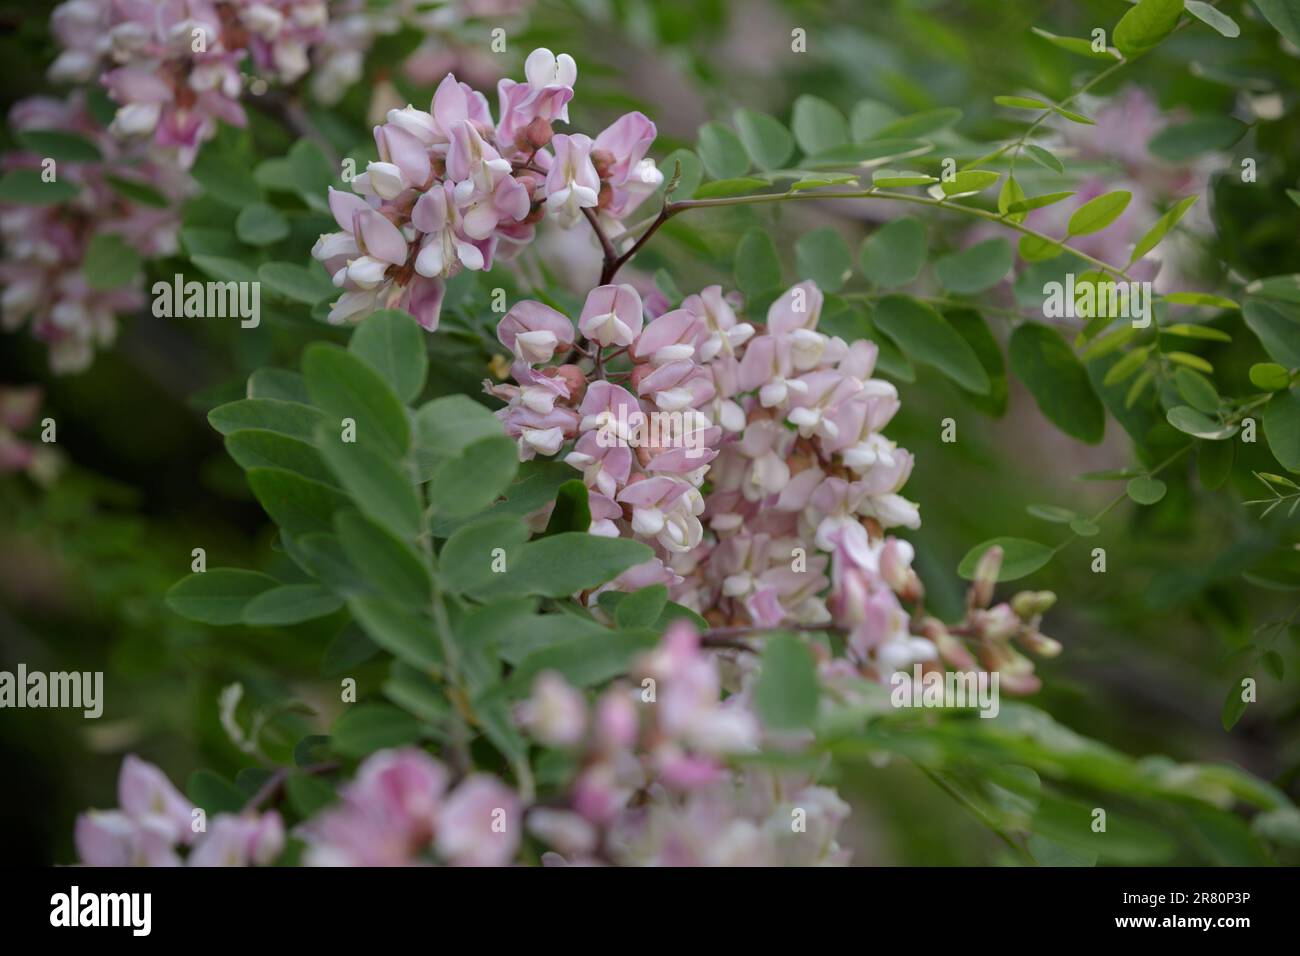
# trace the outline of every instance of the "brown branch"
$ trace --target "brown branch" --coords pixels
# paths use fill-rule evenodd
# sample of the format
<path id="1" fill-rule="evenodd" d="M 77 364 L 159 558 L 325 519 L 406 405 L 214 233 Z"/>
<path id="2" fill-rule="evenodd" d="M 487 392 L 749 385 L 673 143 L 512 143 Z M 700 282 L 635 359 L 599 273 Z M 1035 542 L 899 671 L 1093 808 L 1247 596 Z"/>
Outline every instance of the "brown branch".
<path id="1" fill-rule="evenodd" d="M 241 809 L 241 814 L 258 810 L 266 802 L 278 802 L 291 771 L 290 768 L 278 768 L 267 780 L 249 799 Z M 339 763 L 330 761 L 297 769 L 302 773 L 312 775 L 329 773 L 339 768 Z"/>

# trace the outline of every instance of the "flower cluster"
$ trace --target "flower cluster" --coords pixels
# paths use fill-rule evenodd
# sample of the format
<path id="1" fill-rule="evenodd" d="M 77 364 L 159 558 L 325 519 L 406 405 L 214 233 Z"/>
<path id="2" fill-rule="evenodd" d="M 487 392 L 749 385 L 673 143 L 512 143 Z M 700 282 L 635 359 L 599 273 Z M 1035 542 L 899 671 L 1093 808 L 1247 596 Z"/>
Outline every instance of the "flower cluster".
<path id="1" fill-rule="evenodd" d="M 246 60 L 256 72 L 288 84 L 300 79 L 309 69 L 309 47 L 323 38 L 329 15 L 325 0 L 176 0 L 124 3 L 107 0 L 69 0 L 53 12 L 52 28 L 63 49 L 49 70 L 52 80 L 83 82 L 98 78 L 119 107 L 110 128 L 117 137 L 146 139 L 173 153 L 183 169 L 191 167 L 202 144 L 214 136 L 220 120 L 240 127 L 247 123 L 241 100 Z"/>
<path id="2" fill-rule="evenodd" d="M 512 861 L 519 844 L 519 801 L 515 793 L 491 775 L 475 774 L 465 778 L 448 792 L 449 772 L 441 763 L 418 749 L 376 752 L 362 763 L 354 780 L 343 789 L 341 802 L 318 815 L 303 827 L 301 833 L 308 846 L 303 861 L 309 865 L 334 866 L 401 866 L 427 861 L 432 851 L 442 861 L 455 865 L 503 865 Z"/>
<path id="3" fill-rule="evenodd" d="M 41 97 L 21 101 L 11 109 L 10 127 L 20 132 L 51 130 L 78 134 L 92 143 L 102 158 L 89 161 L 60 160 L 52 166 L 35 151 L 18 151 L 4 156 L 4 170 L 32 170 L 75 189 L 75 195 L 66 201 L 43 204 L 8 203 L 0 207 L 0 238 L 6 251 L 0 270 L 4 329 L 10 332 L 28 323 L 35 338 L 48 342 L 51 368 L 57 373 L 77 372 L 89 366 L 96 348 L 110 345 L 116 336 L 116 315 L 143 306 L 142 275 L 108 289 L 92 288 L 82 266 L 95 237 L 111 235 L 146 257 L 163 256 L 176 252 L 179 216 L 174 206 L 189 190 L 188 176 L 166 164 L 142 161 L 123 150 L 88 111 L 84 97 L 76 92 L 63 101 Z M 162 206 L 132 198 L 131 187 L 147 189 L 164 201 Z"/>
<path id="4" fill-rule="evenodd" d="M 118 809 L 109 811 L 89 811 L 78 817 L 75 830 L 75 843 L 80 861 L 91 866 L 242 866 L 274 862 L 284 848 L 285 836 L 282 818 L 274 811 L 217 814 L 210 822 L 169 781 L 159 768 L 128 754 L 121 767 L 118 782 Z M 182 861 L 180 849 L 189 848 Z"/>
<path id="5" fill-rule="evenodd" d="M 505 256 L 533 239 L 535 223 L 548 214 L 569 227 L 585 214 L 617 223 L 662 181 L 662 175 L 644 155 L 655 136 L 655 125 L 639 112 L 625 115 L 593 139 L 583 134 L 554 133 L 553 124 L 566 121 L 577 70 L 572 57 L 538 48 L 527 57 L 524 83 L 502 78 L 498 87 L 499 112 L 494 123 L 486 97 L 448 74 L 439 85 L 428 112 L 412 106 L 389 111 L 386 122 L 374 129 L 379 158 L 352 181 L 353 193 L 330 190 L 329 204 L 341 231 L 320 236 L 313 250 L 343 292 L 328 315 L 331 322 L 357 321 L 380 307 L 404 307 L 427 329 L 437 329 L 446 279 L 463 269 L 488 270 L 497 254 Z"/>
<path id="6" fill-rule="evenodd" d="M 848 655 L 863 674 L 882 681 L 912 664 L 969 659 L 955 634 L 980 640 L 995 632 L 1002 648 L 1013 632 L 1007 604 L 988 612 L 986 598 L 952 634 L 922 614 L 924 589 L 912 567 L 913 547 L 886 530 L 919 527 L 919 508 L 899 493 L 911 472 L 913 456 L 882 433 L 900 406 L 895 386 L 872 376 L 879 349 L 867 339 L 850 343 L 817 330 L 824 298 L 815 284 L 803 281 L 775 300 L 761 326 L 740 320 L 733 302 L 716 285 L 684 300 L 681 307 L 651 316 L 631 285 L 604 285 L 591 292 L 576 323 L 540 302 L 519 302 L 499 323 L 498 338 L 513 354 L 512 383 L 485 387 L 508 404 L 497 413 L 525 459 L 569 450 L 563 459 L 581 472 L 588 490 L 592 534 L 633 537 L 652 546 L 655 557 L 621 576 L 612 586 L 629 590 L 655 583 L 668 584 L 673 598 L 719 627 L 825 626 L 846 632 Z M 1032 678 L 1007 685 L 1030 691 Z"/>
<path id="7" fill-rule="evenodd" d="M 641 681 L 639 688 L 619 682 L 605 690 L 588 713 L 585 697 L 553 672 L 537 676 L 530 699 L 519 708 L 520 722 L 539 743 L 576 752 L 582 765 L 565 804 L 534 807 L 528 815 L 528 831 L 553 849 L 542 863 L 699 866 L 844 864 L 849 856 L 834 839 L 849 810 L 833 790 L 816 785 L 805 773 L 731 769 L 726 758 L 756 751 L 765 740 L 749 691 L 757 670 L 748 667 L 725 699 L 720 658 L 703 646 L 691 624 L 679 622 L 667 631 L 660 645 L 640 661 L 631 676 Z"/>

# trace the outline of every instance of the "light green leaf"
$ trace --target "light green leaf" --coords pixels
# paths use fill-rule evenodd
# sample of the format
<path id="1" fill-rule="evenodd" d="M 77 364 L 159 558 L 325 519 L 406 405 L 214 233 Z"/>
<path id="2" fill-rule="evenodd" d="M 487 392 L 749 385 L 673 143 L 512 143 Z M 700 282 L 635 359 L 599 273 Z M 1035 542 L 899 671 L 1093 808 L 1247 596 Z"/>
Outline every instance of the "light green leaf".
<path id="1" fill-rule="evenodd" d="M 1036 144 L 1025 144 L 1024 151 L 1030 158 L 1041 166 L 1059 174 L 1064 173 L 1064 166 L 1058 158 L 1046 149 Z"/>
<path id="2" fill-rule="evenodd" d="M 1057 47 L 1082 56 L 1113 61 L 1120 57 L 1110 48 L 1100 52 L 1093 49 L 1091 40 L 1055 35 L 1037 27 L 1031 27 L 1033 32 Z"/>
<path id="3" fill-rule="evenodd" d="M 404 605 L 415 608 L 426 608 L 432 598 L 432 586 L 428 568 L 424 560 L 411 545 L 374 520 L 351 510 L 342 510 L 334 517 L 333 526 L 348 560 L 376 592 Z"/>
<path id="4" fill-rule="evenodd" d="M 700 127 L 697 146 L 699 157 L 710 176 L 716 179 L 729 179 L 742 176 L 750 169 L 750 160 L 744 145 L 734 132 L 717 122 L 711 121 Z"/>
<path id="5" fill-rule="evenodd" d="M 1270 358 L 1287 368 L 1300 368 L 1300 310 L 1289 303 L 1248 298 L 1244 304 L 1243 315 L 1247 326 L 1256 334 Z"/>
<path id="6" fill-rule="evenodd" d="M 262 264 L 257 271 L 257 277 L 269 290 L 290 301 L 312 305 L 338 294 L 329 277 L 318 263 L 303 265 L 287 262 L 271 262 Z"/>
<path id="7" fill-rule="evenodd" d="M 886 124 L 875 131 L 871 138 L 875 140 L 894 139 L 909 139 L 925 137 L 954 125 L 962 116 L 962 111 L 954 107 L 944 107 L 908 115 Z"/>
<path id="8" fill-rule="evenodd" d="M 849 142 L 847 125 L 843 116 L 835 106 L 820 98 L 804 94 L 795 99 L 792 116 L 792 129 L 800 150 L 806 155 L 815 155 L 845 145 Z"/>
<path id="9" fill-rule="evenodd" d="M 1231 17 L 1214 6 L 1201 0 L 1185 0 L 1184 6 L 1187 12 L 1212 28 L 1226 38 L 1237 38 L 1240 34 L 1240 27 Z"/>
<path id="10" fill-rule="evenodd" d="M 874 171 L 872 177 L 873 185 L 883 188 L 901 188 L 928 185 L 939 181 L 937 177 L 924 173 L 902 170 L 879 169 Z"/>
<path id="11" fill-rule="evenodd" d="M 1022 213 L 1049 206 L 1075 195 L 1073 191 L 1061 191 L 1024 198 L 1009 204 L 1006 212 L 1015 213 Z"/>
<path id="12" fill-rule="evenodd" d="M 1249 369 L 1249 377 L 1252 384 L 1264 391 L 1280 391 L 1287 388 L 1290 384 L 1291 375 L 1287 369 L 1275 363 L 1256 363 Z"/>
<path id="13" fill-rule="evenodd" d="M 1169 409 L 1166 414 L 1166 418 L 1170 425 L 1182 432 L 1197 438 L 1213 441 L 1220 441 L 1229 438 L 1239 430 L 1235 425 L 1226 426 L 1208 417 L 1190 406 L 1179 405 Z"/>
<path id="14" fill-rule="evenodd" d="M 1175 28 L 1183 9 L 1183 0 L 1141 0 L 1136 5 L 1128 10 L 1116 25 L 1113 35 L 1114 44 L 1127 58 L 1139 54 L 1155 46 Z"/>
<path id="15" fill-rule="evenodd" d="M 887 288 L 894 288 L 908 284 L 916 279 L 925 260 L 927 251 L 925 226 L 918 219 L 907 217 L 888 223 L 862 242 L 859 260 L 864 277 L 873 284 Z"/>
<path id="16" fill-rule="evenodd" d="M 1123 190 L 1107 193 L 1090 200 L 1079 207 L 1071 216 L 1068 226 L 1068 235 L 1073 236 L 1085 235 L 1102 230 L 1122 215 L 1131 200 L 1131 193 Z"/>
<path id="17" fill-rule="evenodd" d="M 1254 4 L 1274 28 L 1295 47 L 1300 47 L 1300 0 L 1253 0 Z"/>
<path id="18" fill-rule="evenodd" d="M 578 532 L 568 532 L 536 540 L 525 546 L 507 574 L 501 575 L 504 590 L 508 588 L 510 594 L 562 597 L 602 585 L 628 569 L 649 559 L 653 555 L 647 545 L 626 538 L 609 538 Z"/>
<path id="19" fill-rule="evenodd" d="M 800 279 L 812 279 L 825 292 L 834 292 L 841 288 L 852 272 L 852 256 L 842 237 L 833 228 L 825 227 L 806 233 L 798 239 L 795 246 L 796 258 L 796 273 Z"/>
<path id="20" fill-rule="evenodd" d="M 429 501 L 434 512 L 441 517 L 466 517 L 484 510 L 500 496 L 514 479 L 518 469 L 518 451 L 514 441 L 502 435 L 481 439 L 469 445 L 460 453 L 443 461 L 433 473 L 428 488 Z"/>
<path id="21" fill-rule="evenodd" d="M 421 505 L 416 490 L 406 472 L 391 459 L 360 443 L 341 441 L 335 428 L 323 423 L 316 430 L 316 446 L 343 488 L 363 512 L 403 539 L 409 541 L 414 539 L 420 531 Z"/>
<path id="22" fill-rule="evenodd" d="M 255 246 L 269 245 L 288 237 L 290 230 L 289 223 L 279 211 L 265 203 L 257 202 L 243 208 L 236 219 L 235 226 L 236 234 L 240 241 Z"/>
<path id="23" fill-rule="evenodd" d="M 1135 263 L 1153 249 L 1161 241 L 1198 199 L 1195 194 L 1184 198 L 1177 203 L 1156 222 L 1152 227 L 1136 244 L 1130 259 L 1130 264 Z"/>
<path id="24" fill-rule="evenodd" d="M 746 150 L 760 168 L 770 170 L 782 168 L 794 152 L 794 139 L 784 125 L 770 115 L 743 108 L 734 111 L 733 118 L 740 139 Z"/>
<path id="25" fill-rule="evenodd" d="M 1139 476 L 1132 479 L 1127 483 L 1126 492 L 1129 498 L 1140 505 L 1151 505 L 1160 501 L 1165 495 L 1167 491 L 1167 485 L 1158 479 L 1148 476 Z"/>
<path id="26" fill-rule="evenodd" d="M 217 406 L 208 413 L 208 421 L 220 434 L 229 434 L 237 430 L 250 429 L 265 430 L 308 442 L 314 441 L 315 427 L 325 419 L 322 413 L 313 407 L 283 400 L 263 398 L 249 398 Z"/>
<path id="27" fill-rule="evenodd" d="M 315 448 L 309 443 L 267 429 L 239 429 L 226 436 L 225 445 L 229 454 L 245 470 L 253 468 L 277 468 L 297 473 L 318 482 L 333 485 L 337 483 L 333 473 L 326 465 Z"/>
<path id="28" fill-rule="evenodd" d="M 1043 100 L 1031 97 L 1007 95 L 1000 95 L 993 98 L 995 103 L 1005 107 L 1035 110 L 1050 109 L 1051 105 Z"/>
<path id="29" fill-rule="evenodd" d="M 964 170 L 956 173 L 951 181 L 944 181 L 941 185 L 942 190 L 948 198 L 975 194 L 989 187 L 998 181 L 1001 175 L 993 171 L 981 170 Z"/>
<path id="30" fill-rule="evenodd" d="M 964 580 L 973 580 L 977 564 L 986 551 L 995 546 L 1002 548 L 1003 558 L 997 580 L 1001 582 L 1016 580 L 1037 571 L 1048 563 L 1053 555 L 1053 550 L 1045 545 L 1028 539 L 1004 536 L 991 539 L 975 546 L 962 558 L 957 572 Z"/>
<path id="31" fill-rule="evenodd" d="M 428 617 L 382 599 L 354 598 L 348 602 L 348 609 L 372 641 L 405 663 L 425 671 L 439 671 L 444 663 L 443 652 L 432 622 Z"/>
<path id="32" fill-rule="evenodd" d="M 1175 371 L 1174 379 L 1177 390 L 1190 405 L 1200 411 L 1209 414 L 1217 413 L 1220 403 L 1220 397 L 1212 381 L 1196 371 L 1183 367 Z"/>

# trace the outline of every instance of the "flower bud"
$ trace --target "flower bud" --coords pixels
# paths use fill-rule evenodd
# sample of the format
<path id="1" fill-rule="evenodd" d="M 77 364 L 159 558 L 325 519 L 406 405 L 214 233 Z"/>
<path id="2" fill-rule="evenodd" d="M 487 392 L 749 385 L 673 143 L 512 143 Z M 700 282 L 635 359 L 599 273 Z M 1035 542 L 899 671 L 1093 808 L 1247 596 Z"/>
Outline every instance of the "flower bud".
<path id="1" fill-rule="evenodd" d="M 968 606 L 975 608 L 984 608 L 990 603 L 1000 570 L 1003 558 L 1003 549 L 996 545 L 986 550 L 978 560 L 968 598 Z"/>

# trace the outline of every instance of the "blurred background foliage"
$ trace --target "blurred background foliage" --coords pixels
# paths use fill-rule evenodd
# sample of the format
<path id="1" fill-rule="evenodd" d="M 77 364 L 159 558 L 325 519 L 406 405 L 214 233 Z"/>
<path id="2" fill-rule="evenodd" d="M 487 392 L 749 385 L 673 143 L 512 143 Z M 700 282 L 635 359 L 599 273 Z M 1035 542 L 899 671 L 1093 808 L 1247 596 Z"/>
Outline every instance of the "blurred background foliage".
<path id="1" fill-rule="evenodd" d="M 274 759 L 333 714 L 337 672 L 357 677 L 362 695 L 382 682 L 385 668 L 368 669 L 333 617 L 287 629 L 204 628 L 166 611 L 162 593 L 189 569 L 192 548 L 205 547 L 209 566 L 264 567 L 273 549 L 271 527 L 205 417 L 206 409 L 240 394 L 249 371 L 263 364 L 294 365 L 304 343 L 344 337 L 296 308 L 270 307 L 260 328 L 140 314 L 125 321 L 119 342 L 80 376 L 51 378 L 41 348 L 21 333 L 0 338 L 0 384 L 44 386 L 41 414 L 57 420 L 60 472 L 45 483 L 20 474 L 0 478 L 0 666 L 106 671 L 105 715 L 92 723 L 69 711 L 7 711 L 0 715 L 7 862 L 69 862 L 73 816 L 86 806 L 110 806 L 120 755 L 139 751 L 181 781 L 202 766 L 233 776 L 253 762 L 220 726 L 218 698 L 223 686 L 243 684 L 238 719 L 264 718 L 263 751 Z M 1251 472 L 1280 470 L 1262 443 L 1240 444 L 1227 488 L 1211 494 L 1198 483 L 1192 457 L 1163 472 L 1169 493 L 1151 508 L 1123 501 L 1100 522 L 1098 536 L 1076 540 L 1020 586 L 1055 590 L 1062 598 L 1046 623 L 1066 653 L 1039 668 L 1046 686 L 1035 702 L 1067 727 L 1130 755 L 1234 764 L 1296 796 L 1300 793 L 1300 698 L 1296 694 L 1300 629 L 1300 518 L 1242 505 L 1266 492 Z M 878 0 L 874 2 L 547 0 L 531 6 L 500 60 L 500 73 L 518 74 L 523 54 L 537 45 L 573 53 L 581 68 L 573 125 L 596 130 L 625 109 L 642 109 L 660 125 L 655 159 L 694 145 L 700 124 L 748 106 L 789 122 L 796 97 L 811 93 L 849 114 L 865 98 L 906 114 L 957 106 L 953 144 L 1016 135 L 993 96 L 1031 90 L 1063 98 L 1097 67 L 1036 37 L 1031 27 L 1083 38 L 1123 14 L 1123 0 Z M 917 455 L 907 495 L 922 504 L 923 528 L 911 536 L 937 611 L 958 614 L 962 591 L 954 569 L 972 545 L 1001 534 L 1060 542 L 1069 532 L 1026 511 L 1037 503 L 1092 515 L 1123 490 L 1123 482 L 1078 481 L 1080 473 L 1152 463 L 1169 436 L 1134 438 L 1110 417 L 1102 443 L 1087 447 L 1052 428 L 1013 377 L 1002 416 L 983 414 L 947 378 L 919 366 L 889 435 Z M 1091 92 L 1104 100 L 1137 86 L 1167 115 L 1227 114 L 1245 96 L 1273 96 L 1275 112 L 1226 152 L 1203 204 L 1212 216 L 1195 276 L 1209 289 L 1297 270 L 1300 208 L 1277 198 L 1300 183 L 1299 61 L 1249 4 L 1227 3 L 1243 34 L 1232 41 L 1199 27 L 1183 31 Z M 851 830 L 857 863 L 972 864 L 1007 861 L 1015 855 L 975 811 L 905 760 L 883 766 L 864 760 L 847 762 L 839 786 L 854 808 Z M 714 281 L 731 285 L 740 238 L 756 226 L 773 238 L 788 283 L 799 276 L 795 239 L 813 227 L 830 226 L 854 249 L 881 223 L 861 204 L 824 202 L 710 210 L 675 219 L 636 263 L 688 293 Z M 432 392 L 477 391 L 496 349 L 486 304 L 492 287 L 518 288 L 507 266 L 456 280 L 433 349 Z M 336 108 L 313 117 L 335 151 L 365 160 L 372 100 L 381 94 L 423 105 L 431 94 L 388 69 L 421 39 L 405 32 L 388 38 L 370 59 L 370 74 Z M 54 52 L 39 5 L 0 2 L 0 56 L 6 64 L 5 104 L 46 88 L 42 72 Z M 249 133 L 223 132 L 207 160 L 215 175 L 288 152 L 293 134 L 256 107 Z M 1222 388 L 1249 391 L 1244 370 L 1266 357 L 1235 312 L 1214 319 L 1234 337 L 1207 350 Z M 1188 845 L 1171 849 L 1170 861 L 1261 862 L 1267 860 L 1249 835 L 1203 834 L 1191 820 Z M 931 258 L 969 244 L 969 222 L 920 211 L 928 227 Z M 1259 698 L 1227 732 L 1224 701 L 1244 673 L 1259 681 Z M 185 213 L 186 228 L 231 228 L 233 210 L 200 198 Z M 992 762 L 974 783 L 1014 801 L 1014 789 L 997 787 Z M 487 46 L 487 26 L 464 26 L 459 43 Z M 975 299 L 1005 310 L 1016 304 L 1002 287 Z M 1244 184 L 1235 173 L 1246 156 L 1257 161 L 1258 182 Z M 790 55 L 794 28 L 807 31 L 807 54 Z M 955 418 L 958 441 L 940 441 L 941 419 Z M 1008 323 L 985 313 L 1004 350 Z M 1106 573 L 1093 572 L 1092 548 L 1106 551 Z M 174 263 L 155 262 L 149 277 L 171 277 Z M 308 244 L 294 238 L 284 248 L 305 260 Z M 962 746 L 936 733 L 935 747 Z"/>

